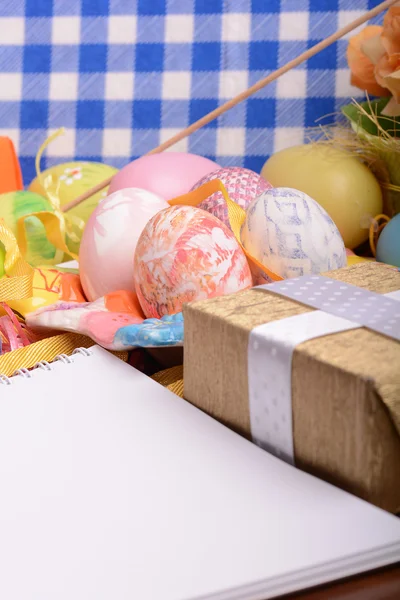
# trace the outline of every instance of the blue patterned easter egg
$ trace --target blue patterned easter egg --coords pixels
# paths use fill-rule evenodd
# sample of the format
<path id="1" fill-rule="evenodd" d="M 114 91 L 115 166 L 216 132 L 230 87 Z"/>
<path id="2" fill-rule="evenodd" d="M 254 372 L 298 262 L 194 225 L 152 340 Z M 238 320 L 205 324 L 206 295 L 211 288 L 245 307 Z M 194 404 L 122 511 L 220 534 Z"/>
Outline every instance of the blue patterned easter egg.
<path id="1" fill-rule="evenodd" d="M 346 253 L 344 244 L 338 229 L 326 211 L 315 201 L 303 192 L 290 188 L 280 187 L 266 191 L 249 205 L 246 218 L 241 230 L 241 241 L 246 250 L 255 258 L 271 271 L 284 278 L 288 278 L 311 274 L 316 274 L 346 266 Z"/>

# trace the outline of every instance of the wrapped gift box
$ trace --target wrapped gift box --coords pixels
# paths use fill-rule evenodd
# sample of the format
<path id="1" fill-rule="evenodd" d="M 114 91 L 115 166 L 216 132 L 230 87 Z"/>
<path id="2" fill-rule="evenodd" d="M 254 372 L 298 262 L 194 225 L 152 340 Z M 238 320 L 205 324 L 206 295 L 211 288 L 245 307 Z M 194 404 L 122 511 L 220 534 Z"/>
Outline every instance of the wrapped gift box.
<path id="1" fill-rule="evenodd" d="M 349 329 L 324 335 L 296 344 L 290 359 L 290 369 L 284 382 L 290 396 L 288 413 L 278 405 L 283 422 L 288 415 L 294 465 L 392 512 L 400 510 L 400 345 L 399 340 L 377 332 L 383 324 L 376 304 L 372 301 L 365 304 L 372 307 L 369 317 L 376 315 L 377 329 L 372 330 L 346 320 Z M 259 430 L 261 426 L 280 428 L 279 424 L 270 422 L 267 414 L 261 415 L 263 388 L 276 387 L 283 375 L 262 349 L 257 353 L 258 342 L 250 343 L 256 332 L 273 322 L 278 336 L 286 325 L 288 338 L 292 338 L 301 314 L 316 312 L 324 318 L 328 311 L 319 310 L 279 294 L 273 293 L 266 286 L 227 296 L 185 305 L 184 398 L 244 436 L 269 449 Z M 355 298 L 365 289 L 386 296 L 372 299 L 383 301 L 388 293 L 400 290 L 400 272 L 378 263 L 364 263 L 325 274 L 324 281 L 331 281 L 337 290 L 337 281 L 358 286 Z M 259 360 L 259 381 L 254 379 L 254 361 Z M 386 302 L 391 308 L 400 306 L 396 296 Z M 350 313 L 346 308 L 338 308 L 347 319 Z M 328 314 L 328 322 L 339 318 L 337 312 L 336 317 Z M 272 431 L 271 436 L 277 438 L 279 447 L 279 433 Z M 288 433 L 288 424 L 281 423 L 283 429 Z M 281 401 L 273 397 L 274 406 Z M 296 316 L 296 323 L 288 318 Z M 399 320 L 393 326 L 398 328 Z"/>

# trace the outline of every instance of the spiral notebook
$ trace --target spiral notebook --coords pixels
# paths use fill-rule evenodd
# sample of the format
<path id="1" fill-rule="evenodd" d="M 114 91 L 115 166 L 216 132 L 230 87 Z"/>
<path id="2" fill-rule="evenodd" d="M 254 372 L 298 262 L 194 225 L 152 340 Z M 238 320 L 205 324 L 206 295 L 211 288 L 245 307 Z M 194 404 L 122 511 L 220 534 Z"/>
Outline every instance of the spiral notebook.
<path id="1" fill-rule="evenodd" d="M 95 347 L 58 358 L 53 364 L 42 363 L 32 371 L 21 370 L 15 377 L 1 379 L 0 393 L 0 597 L 9 600 L 263 600 L 400 561 L 400 520 L 280 461 L 234 433 L 101 348 Z"/>

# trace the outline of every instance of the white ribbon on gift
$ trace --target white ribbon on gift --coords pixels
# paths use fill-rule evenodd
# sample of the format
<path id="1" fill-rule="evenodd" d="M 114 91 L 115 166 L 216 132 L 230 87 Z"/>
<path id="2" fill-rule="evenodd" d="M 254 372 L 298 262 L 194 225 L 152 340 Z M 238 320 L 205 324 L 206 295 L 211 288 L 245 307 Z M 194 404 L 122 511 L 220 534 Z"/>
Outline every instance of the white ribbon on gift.
<path id="1" fill-rule="evenodd" d="M 305 276 L 258 287 L 318 309 L 317 310 L 267 323 L 254 328 L 250 333 L 248 349 L 248 380 L 250 420 L 252 439 L 258 446 L 294 465 L 294 453 L 292 415 L 291 381 L 293 352 L 296 346 L 311 339 L 362 327 L 367 327 L 379 333 L 400 341 L 400 290 L 387 294 L 377 294 L 355 286 L 321 276 Z"/>

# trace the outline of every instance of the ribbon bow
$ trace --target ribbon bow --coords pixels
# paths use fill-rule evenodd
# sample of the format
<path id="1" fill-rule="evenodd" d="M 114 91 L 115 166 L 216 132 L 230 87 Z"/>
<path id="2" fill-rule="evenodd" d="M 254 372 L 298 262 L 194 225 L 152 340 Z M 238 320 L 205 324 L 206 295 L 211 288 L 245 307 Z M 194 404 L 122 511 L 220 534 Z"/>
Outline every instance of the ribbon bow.
<path id="1" fill-rule="evenodd" d="M 37 154 L 35 163 L 37 176 L 39 181 L 46 192 L 46 196 L 54 211 L 41 211 L 28 214 L 19 218 L 17 222 L 17 237 L 22 255 L 25 255 L 27 251 L 27 236 L 24 222 L 28 218 L 33 216 L 40 220 L 44 226 L 47 238 L 56 248 L 55 262 L 62 262 L 64 253 L 70 256 L 74 259 L 78 258 L 77 254 L 80 240 L 82 235 L 85 224 L 83 220 L 76 216 L 62 211 L 59 195 L 59 180 L 54 193 L 52 186 L 53 180 L 51 175 L 42 175 L 40 168 L 40 162 L 43 154 L 50 143 L 65 132 L 64 128 L 61 128 L 46 139 L 39 149 Z"/>

